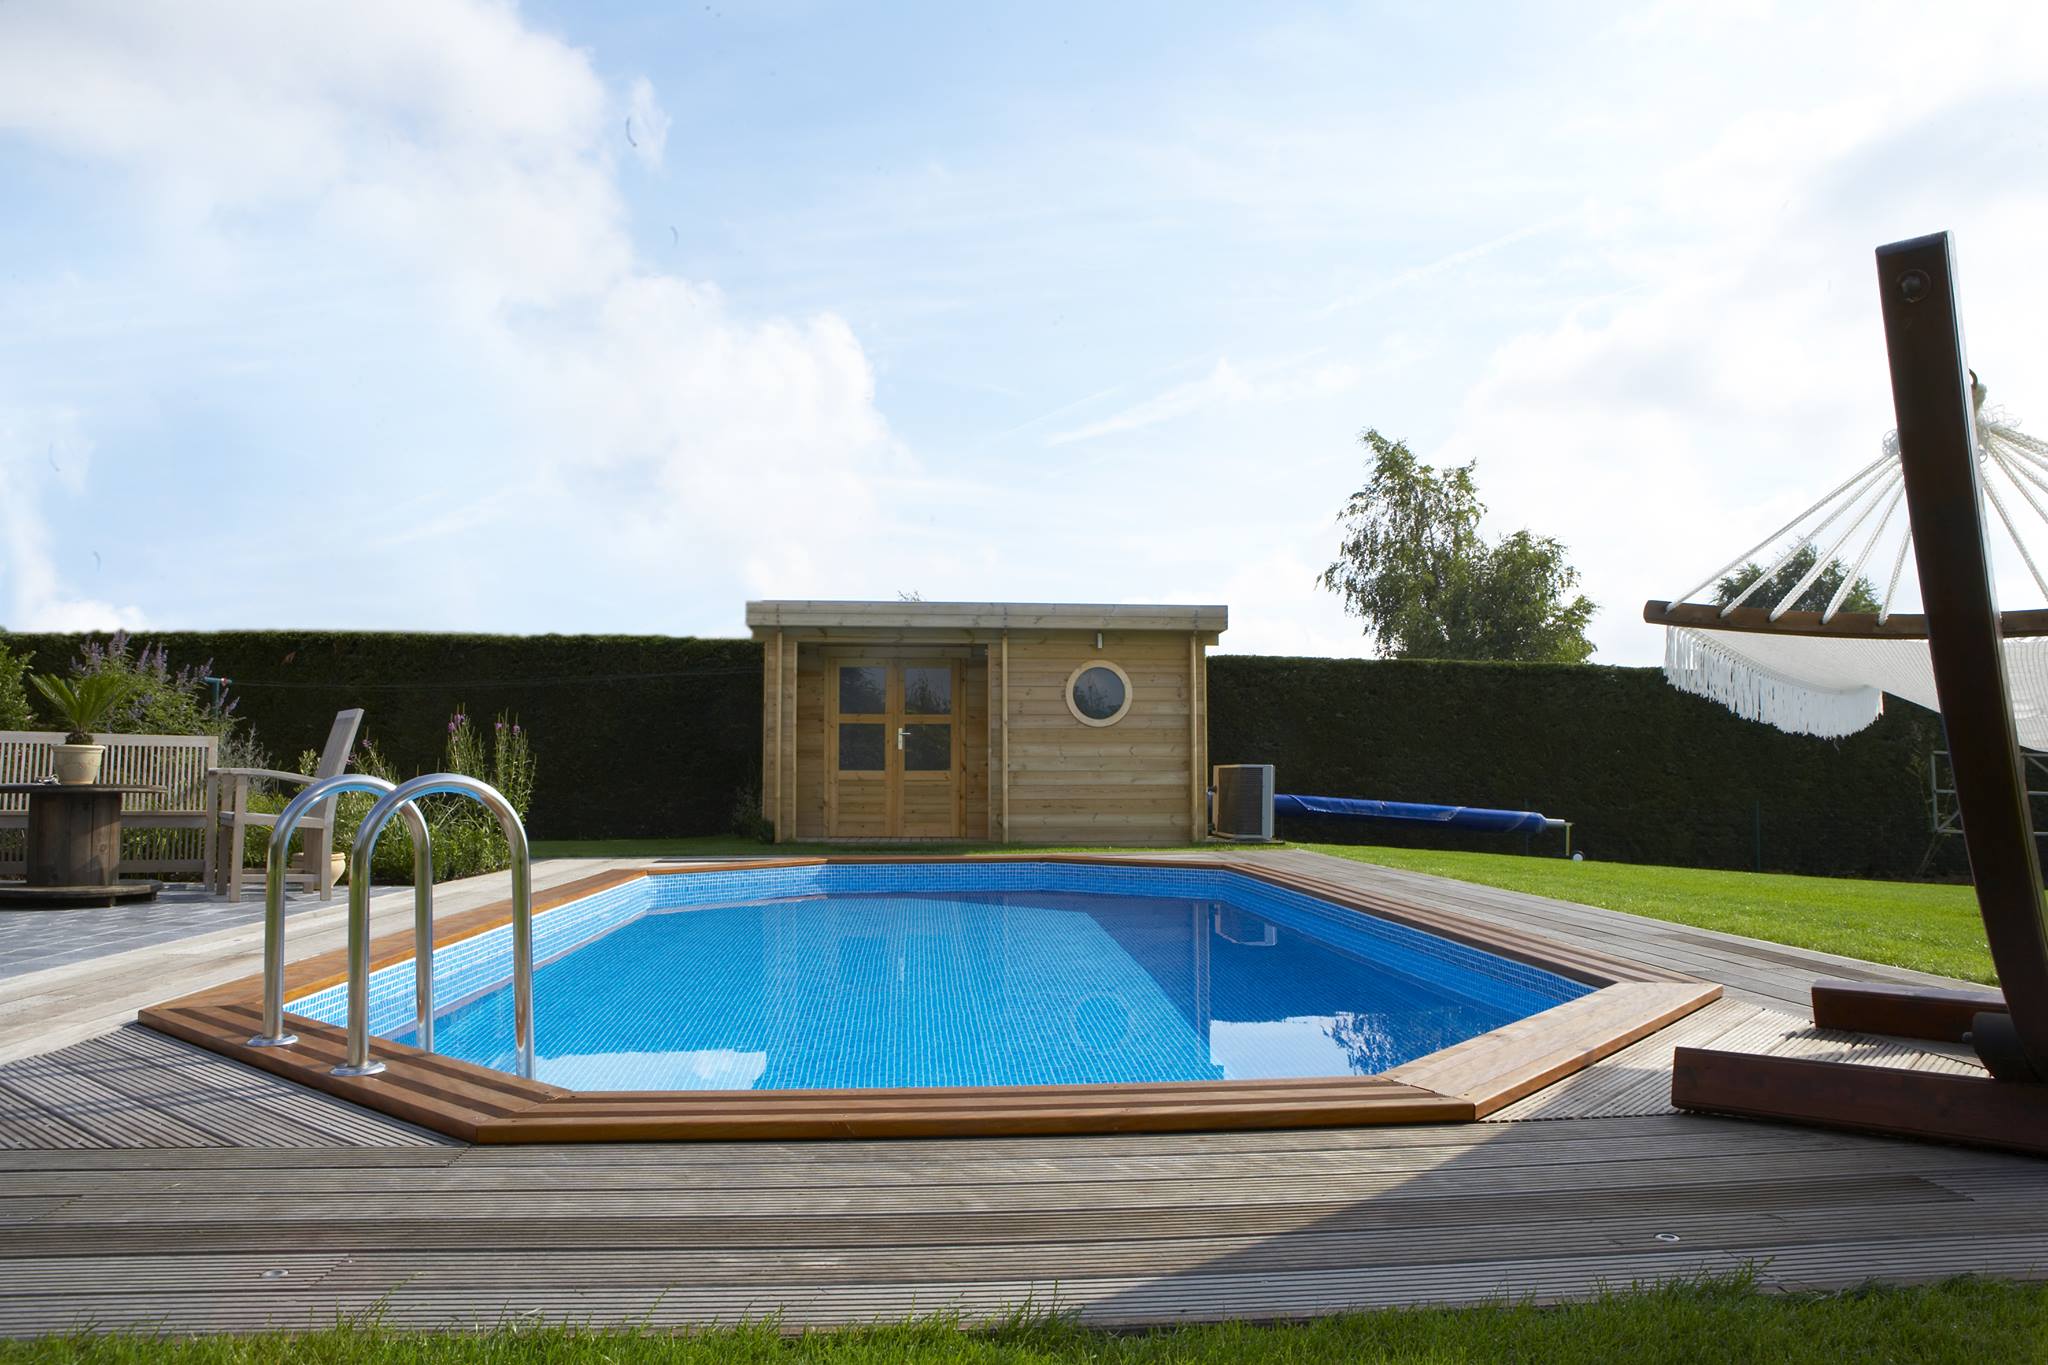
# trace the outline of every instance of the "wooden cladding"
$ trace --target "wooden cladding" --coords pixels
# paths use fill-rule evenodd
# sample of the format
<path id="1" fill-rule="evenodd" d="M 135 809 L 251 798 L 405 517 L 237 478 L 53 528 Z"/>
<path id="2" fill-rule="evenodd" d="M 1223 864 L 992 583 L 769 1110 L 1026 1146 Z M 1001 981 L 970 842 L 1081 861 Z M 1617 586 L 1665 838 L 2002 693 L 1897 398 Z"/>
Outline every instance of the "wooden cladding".
<path id="1" fill-rule="evenodd" d="M 960 839 L 1023 843 L 1160 844 L 1200 840 L 1207 829 L 1207 647 L 1215 635 L 1202 629 L 978 629 L 981 639 L 965 639 L 956 628 L 766 627 L 756 625 L 764 644 L 762 810 L 781 841 Z M 1076 713 L 1069 685 L 1092 666 L 1109 666 L 1127 690 L 1128 704 L 1111 719 L 1085 720 Z M 950 669 L 951 711 L 944 717 L 914 714 L 904 705 L 906 681 L 941 665 Z M 840 673 L 848 667 L 863 670 L 853 702 L 882 709 L 849 711 L 842 706 Z M 943 770 L 932 766 L 942 720 L 954 754 Z M 1173 608 L 1194 625 L 1207 625 L 1214 608 Z M 922 604 L 896 604 L 860 618 L 867 623 Z M 1023 611 L 1009 619 L 1044 619 Z"/>

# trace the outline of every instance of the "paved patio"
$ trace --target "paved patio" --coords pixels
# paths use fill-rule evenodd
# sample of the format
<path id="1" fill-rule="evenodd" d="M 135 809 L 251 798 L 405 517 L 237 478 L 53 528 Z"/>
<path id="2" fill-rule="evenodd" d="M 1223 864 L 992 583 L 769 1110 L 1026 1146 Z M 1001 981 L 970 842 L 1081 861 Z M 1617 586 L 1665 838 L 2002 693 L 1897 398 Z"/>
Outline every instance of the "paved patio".
<path id="1" fill-rule="evenodd" d="M 212 894 L 197 884 L 168 884 L 153 902 L 57 910 L 0 909 L 0 979 L 105 957 L 233 927 L 260 923 L 263 911 L 260 886 L 237 903 Z M 288 898 L 288 916 L 325 905 L 310 893 Z"/>
<path id="2" fill-rule="evenodd" d="M 1815 975 L 1937 980 L 1815 953 L 1289 850 L 1270 854 L 1314 875 L 1403 894 L 1704 975 L 1728 987 L 1724 1000 L 1477 1125 L 1011 1139 L 472 1148 L 369 1114 L 122 1022 L 123 1010 L 253 970 L 261 934 L 245 924 L 0 981 L 0 1109 L 0 1330 L 20 1335 L 89 1323 L 181 1331 L 316 1325 L 376 1308 L 391 1325 L 463 1327 L 509 1320 L 696 1323 L 781 1313 L 792 1327 L 957 1309 L 971 1318 L 1031 1303 L 1106 1323 L 1294 1315 L 1384 1304 L 1581 1296 L 1616 1284 L 1753 1267 L 1766 1287 L 1821 1288 L 1972 1273 L 2048 1278 L 2048 1161 L 1673 1113 L 1668 1104 L 1671 1047 L 1701 1044 L 1951 1070 L 1976 1067 L 1961 1050 L 1812 1030 L 1802 1003 Z M 294 958 L 339 942 L 336 911 L 313 908 L 294 919 Z M 537 865 L 543 886 L 622 864 L 592 860 Z M 502 896 L 501 879 L 442 888 L 444 906 Z M 391 928 L 407 922 L 408 894 L 380 895 L 375 914 Z"/>

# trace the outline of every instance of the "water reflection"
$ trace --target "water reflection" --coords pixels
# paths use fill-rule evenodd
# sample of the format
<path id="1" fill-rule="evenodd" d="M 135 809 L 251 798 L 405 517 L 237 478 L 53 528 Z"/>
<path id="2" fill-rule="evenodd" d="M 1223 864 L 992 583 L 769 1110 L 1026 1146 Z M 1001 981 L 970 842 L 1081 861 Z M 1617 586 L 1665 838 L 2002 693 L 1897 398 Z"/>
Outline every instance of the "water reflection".
<path id="1" fill-rule="evenodd" d="M 540 1079 L 581 1089 L 778 1089 L 1071 1084 L 1372 1074 L 1554 1004 L 1473 972 L 1372 960 L 1354 941 L 1329 942 L 1306 929 L 1217 900 L 1026 892 L 857 895 L 650 913 L 539 969 L 535 982 Z M 510 992 L 498 990 L 448 1012 L 436 1027 L 440 1050 L 489 1065 L 509 1062 Z"/>

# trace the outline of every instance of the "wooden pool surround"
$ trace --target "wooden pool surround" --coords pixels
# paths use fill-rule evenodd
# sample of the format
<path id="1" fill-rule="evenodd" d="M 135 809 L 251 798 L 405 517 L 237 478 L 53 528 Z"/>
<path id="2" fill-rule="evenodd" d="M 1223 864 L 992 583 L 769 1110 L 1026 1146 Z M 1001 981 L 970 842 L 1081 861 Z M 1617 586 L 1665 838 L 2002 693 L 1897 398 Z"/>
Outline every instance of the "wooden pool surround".
<path id="1" fill-rule="evenodd" d="M 245 1041 L 260 1030 L 262 982 L 259 974 L 149 1008 L 138 1015 L 145 1026 L 381 1113 L 475 1144 L 1046 1134 L 1347 1126 L 1476 1120 L 1604 1057 L 1720 998 L 1721 986 L 1388 895 L 1364 893 L 1243 859 L 1202 860 L 1018 853 L 960 859 L 916 856 L 781 859 L 618 870 L 568 883 L 534 898 L 537 913 L 641 877 L 832 863 L 1010 861 L 1222 869 L 1453 940 L 1595 986 L 1590 994 L 1376 1075 L 1296 1079 L 1047 1086 L 755 1091 L 571 1091 L 377 1038 L 372 1052 L 388 1069 L 370 1077 L 337 1077 L 329 1071 L 345 1057 L 345 1031 L 293 1014 L 294 1047 L 255 1048 Z M 287 966 L 287 999 L 346 980 L 345 952 L 335 950 Z M 508 924 L 507 900 L 449 917 L 436 928 L 437 947 Z M 371 944 L 372 970 L 413 957 L 410 929 L 381 936 Z"/>

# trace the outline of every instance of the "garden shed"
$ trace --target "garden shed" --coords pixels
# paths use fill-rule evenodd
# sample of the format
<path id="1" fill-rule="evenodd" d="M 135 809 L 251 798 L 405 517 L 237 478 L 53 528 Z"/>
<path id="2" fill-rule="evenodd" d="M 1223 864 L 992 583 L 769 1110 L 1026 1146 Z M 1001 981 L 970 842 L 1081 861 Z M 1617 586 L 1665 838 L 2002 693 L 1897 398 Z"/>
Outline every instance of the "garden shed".
<path id="1" fill-rule="evenodd" d="M 1174 843 L 1199 838 L 1206 829 L 1207 711 L 1206 656 L 1228 623 L 1224 606 L 903 602 L 756 601 L 745 607 L 750 632 L 764 647 L 761 806 L 779 841 L 964 839 L 1011 843 Z"/>

